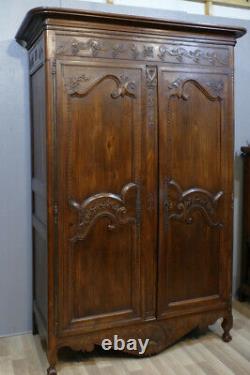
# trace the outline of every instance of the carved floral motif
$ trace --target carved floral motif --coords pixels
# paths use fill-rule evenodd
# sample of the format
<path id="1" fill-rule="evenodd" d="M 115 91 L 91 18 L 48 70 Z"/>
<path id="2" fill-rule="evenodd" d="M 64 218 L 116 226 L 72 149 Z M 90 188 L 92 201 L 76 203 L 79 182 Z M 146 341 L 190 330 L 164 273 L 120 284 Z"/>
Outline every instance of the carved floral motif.
<path id="1" fill-rule="evenodd" d="M 90 77 L 86 76 L 86 74 L 82 74 L 78 76 L 73 76 L 69 78 L 68 78 L 66 86 L 69 94 L 74 94 L 74 93 L 78 92 L 79 89 L 82 82 L 85 82 L 90 80 Z"/>
<path id="2" fill-rule="evenodd" d="M 116 43 L 118 44 L 114 44 L 112 47 L 112 54 L 114 58 L 118 57 L 119 55 L 120 54 L 124 52 L 124 45 L 121 43 Z"/>
<path id="3" fill-rule="evenodd" d="M 85 239 L 91 229 L 97 220 L 104 217 L 109 219 L 109 223 L 107 225 L 107 229 L 111 231 L 116 229 L 119 225 L 123 225 L 129 223 L 134 223 L 139 220 L 137 209 L 138 204 L 137 199 L 137 185 L 133 183 L 129 183 L 123 187 L 120 195 L 111 193 L 101 193 L 93 195 L 86 199 L 81 203 L 80 203 L 73 199 L 69 199 L 69 205 L 78 212 L 78 223 L 75 225 L 76 231 L 75 235 L 71 239 L 73 242 Z M 128 205 L 128 201 L 127 197 L 130 192 L 134 192 L 133 196 L 135 200 L 133 207 L 134 207 L 134 211 L 131 215 L 127 206 Z"/>
<path id="4" fill-rule="evenodd" d="M 169 194 L 165 203 L 164 203 L 167 214 L 167 220 L 177 220 L 189 224 L 193 224 L 193 212 L 199 211 L 202 215 L 206 221 L 208 226 L 215 227 L 221 227 L 224 225 L 216 219 L 216 211 L 218 200 L 223 196 L 223 191 L 220 191 L 215 194 L 213 194 L 201 188 L 191 188 L 185 191 L 183 191 L 179 184 L 175 180 L 171 179 L 167 179 L 167 188 L 175 191 L 175 196 L 177 192 L 177 196 L 175 198 L 171 198 Z"/>
<path id="5" fill-rule="evenodd" d="M 89 39 L 86 43 L 82 42 L 78 42 L 77 40 L 73 40 L 72 43 L 72 52 L 75 56 L 80 50 L 91 50 L 93 57 L 99 56 L 98 55 L 99 51 L 103 50 L 102 49 L 102 45 L 100 41 Z"/>

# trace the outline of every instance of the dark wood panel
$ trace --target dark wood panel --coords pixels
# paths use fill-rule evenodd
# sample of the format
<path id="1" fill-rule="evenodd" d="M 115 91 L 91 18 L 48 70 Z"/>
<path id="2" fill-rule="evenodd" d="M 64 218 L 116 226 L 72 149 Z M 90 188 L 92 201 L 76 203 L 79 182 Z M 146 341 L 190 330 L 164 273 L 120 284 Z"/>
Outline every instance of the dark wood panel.
<path id="1" fill-rule="evenodd" d="M 30 80 L 31 90 L 32 104 L 31 108 L 32 122 L 32 146 L 33 151 L 32 168 L 32 176 L 41 182 L 46 184 L 46 127 L 45 118 L 46 114 L 45 109 L 45 71 L 43 65 L 36 73 L 31 76 L 31 82 Z"/>
<path id="2" fill-rule="evenodd" d="M 179 306 L 189 309 L 191 304 L 205 304 L 212 300 L 217 304 L 219 295 L 223 299 L 223 287 L 220 281 L 227 275 L 220 265 L 226 262 L 224 258 L 226 248 L 222 238 L 228 230 L 231 218 L 224 215 L 225 205 L 231 204 L 230 195 L 232 187 L 228 185 L 223 156 L 231 151 L 224 147 L 222 140 L 226 133 L 231 134 L 231 127 L 229 122 L 225 130 L 225 110 L 228 85 L 226 76 L 209 74 L 177 72 L 170 72 L 162 68 L 159 76 L 160 114 L 160 254 L 159 262 L 158 309 L 159 316 Z M 232 159 L 231 153 L 226 157 Z"/>
<path id="3" fill-rule="evenodd" d="M 46 198 L 47 170 L 46 145 L 47 141 L 46 132 L 46 114 L 45 75 L 45 69 L 42 65 L 43 53 L 43 38 L 40 38 L 37 45 L 32 50 L 30 56 L 30 67 L 33 73 L 30 78 L 31 106 L 31 113 L 32 125 L 31 129 L 32 155 L 32 187 L 33 193 L 32 206 L 33 215 L 32 219 L 33 229 L 33 298 L 34 302 L 33 331 L 35 332 L 37 327 L 42 337 L 47 340 L 48 318 L 48 258 L 47 235 L 47 203 Z"/>
<path id="4" fill-rule="evenodd" d="M 47 247 L 47 240 L 43 238 L 38 231 L 34 229 L 33 232 L 33 242 L 34 250 L 33 255 L 34 277 L 34 301 L 45 326 L 47 326 L 48 318 L 48 270 Z"/>
<path id="5" fill-rule="evenodd" d="M 147 244 L 142 246 L 143 235 L 148 226 L 149 220 L 145 221 L 142 206 L 146 193 L 142 180 L 151 181 L 152 175 L 144 176 L 142 160 L 144 134 L 145 130 L 143 122 L 145 118 L 143 103 L 146 99 L 141 83 L 146 81 L 146 66 L 109 66 L 102 64 L 66 64 L 59 65 L 58 72 L 58 91 L 62 94 L 58 99 L 65 109 L 60 116 L 58 130 L 59 138 L 60 176 L 61 185 L 59 200 L 59 225 L 62 229 L 59 246 L 63 250 L 60 257 L 63 261 L 61 274 L 66 274 L 59 283 L 59 287 L 63 292 L 61 299 L 65 318 L 59 320 L 62 327 L 66 327 L 74 320 L 79 327 L 79 319 L 83 320 L 82 329 L 88 329 L 92 324 L 89 318 L 96 319 L 101 325 L 106 321 L 111 326 L 118 320 L 142 318 L 144 314 L 153 314 L 155 301 L 151 296 L 150 302 L 144 293 L 149 289 L 153 290 L 153 286 L 144 281 L 147 259 L 153 268 L 156 247 L 149 249 Z M 148 163 L 154 164 L 155 160 L 152 156 Z M 148 242 L 152 245 L 152 240 L 147 233 Z M 144 302 L 150 310 L 146 312 Z"/>

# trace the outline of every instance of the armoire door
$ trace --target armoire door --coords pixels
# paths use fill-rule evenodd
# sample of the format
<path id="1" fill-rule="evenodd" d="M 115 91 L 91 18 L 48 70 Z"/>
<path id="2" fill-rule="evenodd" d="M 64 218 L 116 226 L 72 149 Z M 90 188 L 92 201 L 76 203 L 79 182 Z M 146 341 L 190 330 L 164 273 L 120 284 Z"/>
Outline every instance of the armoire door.
<path id="1" fill-rule="evenodd" d="M 153 174 L 154 157 L 149 160 L 149 164 L 146 168 L 145 153 L 154 147 L 152 134 L 147 134 L 145 109 L 146 67 L 138 64 L 131 66 L 124 64 L 76 62 L 64 62 L 57 63 L 57 136 L 58 172 L 58 260 L 59 264 L 58 291 L 59 296 L 57 317 L 60 334 L 66 334 L 77 328 L 77 333 L 97 329 L 106 328 L 143 319 L 145 315 L 153 315 L 155 310 L 154 289 L 155 279 L 154 264 L 154 238 L 156 230 L 150 232 L 149 227 L 156 225 L 156 218 L 147 216 L 149 212 L 143 209 L 147 188 L 154 191 L 156 184 Z"/>
<path id="2" fill-rule="evenodd" d="M 231 260 L 232 191 L 231 183 L 233 154 L 232 113 L 228 111 L 231 94 L 230 77 L 222 73 L 196 72 L 170 71 L 162 66 L 159 70 L 159 148 L 160 152 L 159 191 L 159 248 L 158 317 L 177 315 L 222 307 L 230 294 Z"/>

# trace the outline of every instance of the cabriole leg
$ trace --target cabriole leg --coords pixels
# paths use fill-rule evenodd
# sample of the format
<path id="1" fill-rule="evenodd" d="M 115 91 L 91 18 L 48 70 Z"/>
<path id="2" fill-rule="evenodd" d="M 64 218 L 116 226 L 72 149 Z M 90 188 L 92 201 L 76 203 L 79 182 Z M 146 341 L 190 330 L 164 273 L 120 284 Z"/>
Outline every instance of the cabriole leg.
<path id="1" fill-rule="evenodd" d="M 233 317 L 231 313 L 229 315 L 225 316 L 221 325 L 224 332 L 222 338 L 224 342 L 230 342 L 232 340 L 232 336 L 230 334 L 230 330 L 232 329 L 233 323 Z"/>
<path id="2" fill-rule="evenodd" d="M 49 368 L 47 370 L 47 375 L 57 375 L 57 372 L 55 367 L 57 362 L 57 348 L 55 347 L 51 348 L 50 348 L 47 353 L 49 365 Z"/>

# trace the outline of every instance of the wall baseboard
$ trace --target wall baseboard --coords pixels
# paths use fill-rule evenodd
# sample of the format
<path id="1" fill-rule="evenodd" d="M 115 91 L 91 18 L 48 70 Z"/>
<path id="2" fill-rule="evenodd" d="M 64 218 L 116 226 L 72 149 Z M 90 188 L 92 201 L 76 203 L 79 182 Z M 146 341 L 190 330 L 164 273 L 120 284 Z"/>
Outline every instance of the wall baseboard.
<path id="1" fill-rule="evenodd" d="M 1 338 L 10 337 L 24 335 L 28 334 L 32 334 L 32 331 L 31 330 L 29 331 L 20 332 L 8 334 L 1 335 L 0 333 L 0 340 Z"/>

